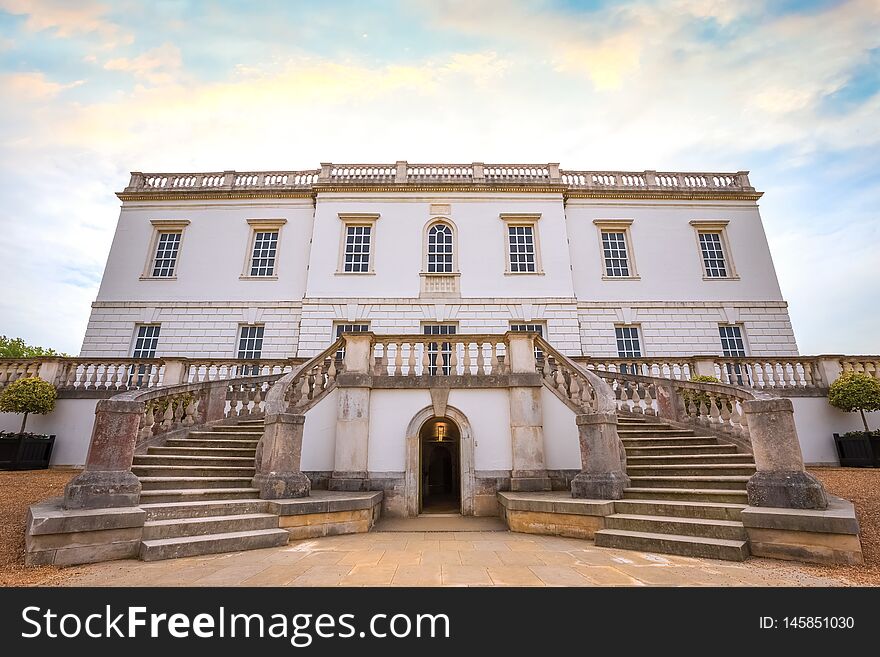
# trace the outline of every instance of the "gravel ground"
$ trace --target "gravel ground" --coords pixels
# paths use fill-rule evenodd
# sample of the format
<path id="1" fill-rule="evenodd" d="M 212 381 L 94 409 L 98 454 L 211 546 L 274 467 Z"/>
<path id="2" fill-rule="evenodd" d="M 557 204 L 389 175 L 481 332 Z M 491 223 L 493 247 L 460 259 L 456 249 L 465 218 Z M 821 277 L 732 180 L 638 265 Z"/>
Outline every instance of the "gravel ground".
<path id="1" fill-rule="evenodd" d="M 24 531 L 27 508 L 33 503 L 61 494 L 64 486 L 74 475 L 75 471 L 57 470 L 37 470 L 17 472 L 0 471 L 0 586 L 47 586 L 56 585 L 82 572 L 78 567 L 62 568 L 48 566 L 24 567 Z M 865 560 L 862 566 L 822 566 L 760 559 L 753 562 L 756 567 L 771 568 L 797 569 L 808 575 L 842 579 L 855 585 L 868 586 L 880 586 L 880 469 L 838 468 L 810 468 L 811 472 L 821 480 L 830 493 L 852 500 L 855 504 L 861 528 L 861 539 Z"/>
<path id="2" fill-rule="evenodd" d="M 0 586 L 28 586 L 55 585 L 77 573 L 77 568 L 62 569 L 52 566 L 28 567 L 24 565 L 24 533 L 27 510 L 30 505 L 44 499 L 62 494 L 64 486 L 77 472 L 69 470 L 35 470 L 31 471 L 0 471 Z"/>

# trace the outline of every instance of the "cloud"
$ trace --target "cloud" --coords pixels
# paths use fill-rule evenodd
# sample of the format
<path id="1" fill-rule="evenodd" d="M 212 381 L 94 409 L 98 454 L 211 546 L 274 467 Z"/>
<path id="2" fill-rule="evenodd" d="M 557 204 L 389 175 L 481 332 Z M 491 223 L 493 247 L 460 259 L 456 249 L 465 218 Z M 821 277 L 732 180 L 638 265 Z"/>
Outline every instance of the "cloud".
<path id="1" fill-rule="evenodd" d="M 159 85 L 174 81 L 180 73 L 182 66 L 181 52 L 179 48 L 168 42 L 158 47 L 133 58 L 115 58 L 108 61 L 104 64 L 104 69 L 114 71 L 121 71 L 131 73 L 137 78 L 141 78 L 152 84 Z"/>
<path id="2" fill-rule="evenodd" d="M 98 34 L 103 40 L 102 45 L 109 48 L 121 44 L 132 43 L 133 36 L 105 17 L 110 8 L 106 5 L 90 0 L 0 0 L 0 9 L 12 14 L 26 16 L 25 29 L 35 32 L 46 30 L 54 31 L 55 36 L 65 38 L 80 35 Z"/>
<path id="3" fill-rule="evenodd" d="M 84 84 L 81 80 L 66 84 L 61 84 L 50 80 L 41 72 L 25 72 L 21 73 L 0 73 L 0 87 L 3 91 L 3 97 L 18 103 L 25 102 L 37 102 L 50 100 L 63 91 Z"/>

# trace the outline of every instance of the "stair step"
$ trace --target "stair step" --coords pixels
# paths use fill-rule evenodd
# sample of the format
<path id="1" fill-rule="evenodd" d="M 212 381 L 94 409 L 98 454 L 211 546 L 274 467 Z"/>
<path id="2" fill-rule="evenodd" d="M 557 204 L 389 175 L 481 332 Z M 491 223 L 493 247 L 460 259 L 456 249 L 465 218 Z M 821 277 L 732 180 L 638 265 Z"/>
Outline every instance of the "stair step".
<path id="1" fill-rule="evenodd" d="M 201 439 L 187 438 L 180 438 L 178 439 L 168 439 L 164 446 L 169 447 L 202 448 L 222 448 L 245 449 L 256 449 L 259 440 L 246 440 L 242 439 L 228 440 Z"/>
<path id="2" fill-rule="evenodd" d="M 214 516 L 257 514 L 267 513 L 268 505 L 266 501 L 258 499 L 224 499 L 220 500 L 208 500 L 152 503 L 139 505 L 146 513 L 146 521 L 194 518 L 202 518 Z"/>
<path id="3" fill-rule="evenodd" d="M 258 500 L 259 496 L 259 489 L 247 488 L 204 488 L 202 489 L 168 489 L 142 490 L 140 497 L 141 503 L 155 503 L 214 500 L 237 499 Z"/>
<path id="4" fill-rule="evenodd" d="M 279 517 L 275 514 L 265 513 L 231 515 L 176 519 L 152 520 L 145 522 L 143 532 L 143 540 L 163 539 L 190 536 L 201 536 L 209 534 L 225 534 L 237 532 L 278 528 Z"/>
<path id="5" fill-rule="evenodd" d="M 691 437 L 695 435 L 695 430 L 676 429 L 666 428 L 662 429 L 652 428 L 645 428 L 641 426 L 637 428 L 631 428 L 628 426 L 618 426 L 618 432 L 621 438 L 638 437 Z"/>
<path id="6" fill-rule="evenodd" d="M 713 475 L 733 476 L 737 475 L 744 476 L 751 476 L 756 470 L 754 463 L 741 463 L 679 464 L 633 464 L 627 460 L 627 473 L 631 476 L 647 475 L 652 476 L 690 476 Z"/>
<path id="7" fill-rule="evenodd" d="M 704 444 L 649 446 L 632 447 L 630 446 L 625 447 L 627 457 L 632 456 L 686 455 L 713 454 L 732 454 L 736 453 L 736 446 L 729 444 Z"/>
<path id="8" fill-rule="evenodd" d="M 248 456 L 239 457 L 205 456 L 167 455 L 159 454 L 143 454 L 134 456 L 134 465 L 141 465 L 145 466 L 160 465 L 203 466 L 215 466 L 246 467 L 254 465 L 254 456 Z"/>
<path id="9" fill-rule="evenodd" d="M 193 430 L 188 433 L 189 437 L 195 439 L 222 439 L 233 440 L 237 439 L 258 440 L 262 435 L 263 431 L 261 430 L 241 431 L 243 430 L 231 431 L 203 430 Z"/>
<path id="10" fill-rule="evenodd" d="M 210 466 L 194 465 L 132 465 L 132 472 L 139 477 L 242 477 L 253 478 L 256 470 L 252 461 L 250 465 L 234 466 L 214 465 Z"/>
<path id="11" fill-rule="evenodd" d="M 191 489 L 201 489 L 218 488 L 222 489 L 249 488 L 253 477 L 139 477 L 143 490 Z"/>
<path id="12" fill-rule="evenodd" d="M 288 544 L 290 534 L 285 529 L 264 529 L 258 530 L 190 536 L 142 541 L 140 551 L 140 558 L 145 561 L 152 561 L 190 556 L 275 547 Z"/>
<path id="13" fill-rule="evenodd" d="M 746 490 L 705 489 L 697 488 L 682 488 L 642 487 L 631 487 L 624 490 L 624 499 L 679 500 L 717 502 L 740 504 L 747 504 L 748 498 Z"/>
<path id="14" fill-rule="evenodd" d="M 715 437 L 703 436 L 689 436 L 649 437 L 637 437 L 639 438 L 627 437 L 626 434 L 620 436 L 623 443 L 626 448 L 633 447 L 658 447 L 673 446 L 706 445 L 717 444 L 717 440 Z"/>
<path id="15" fill-rule="evenodd" d="M 717 476 L 630 476 L 631 483 L 634 487 L 651 488 L 674 488 L 678 489 L 691 487 L 696 488 L 710 489 L 745 490 L 749 476 L 729 476 L 719 475 Z"/>
<path id="16" fill-rule="evenodd" d="M 720 464 L 754 464 L 753 455 L 745 453 L 736 453 L 734 454 L 685 454 L 675 455 L 633 456 L 627 455 L 627 464 L 638 465 L 678 465 L 719 463 Z"/>
<path id="17" fill-rule="evenodd" d="M 605 528 L 648 533 L 665 534 L 672 534 L 731 540 L 747 540 L 746 532 L 742 522 L 736 521 L 699 518 L 685 518 L 654 515 L 620 514 L 616 513 L 605 517 Z"/>
<path id="18" fill-rule="evenodd" d="M 253 458 L 255 454 L 255 448 L 207 448 L 185 447 L 148 447 L 148 454 L 153 455 L 203 456 L 232 457 L 249 457 Z"/>
<path id="19" fill-rule="evenodd" d="M 615 501 L 615 511 L 619 513 L 637 515 L 651 515 L 682 518 L 698 518 L 720 520 L 740 520 L 742 511 L 747 506 L 743 504 L 699 501 L 640 499 L 623 499 Z"/>
<path id="20" fill-rule="evenodd" d="M 748 541 L 717 539 L 671 534 L 663 534 L 612 529 L 602 529 L 595 533 L 595 546 L 651 552 L 656 552 L 694 557 L 721 559 L 733 561 L 743 561 L 749 556 Z"/>

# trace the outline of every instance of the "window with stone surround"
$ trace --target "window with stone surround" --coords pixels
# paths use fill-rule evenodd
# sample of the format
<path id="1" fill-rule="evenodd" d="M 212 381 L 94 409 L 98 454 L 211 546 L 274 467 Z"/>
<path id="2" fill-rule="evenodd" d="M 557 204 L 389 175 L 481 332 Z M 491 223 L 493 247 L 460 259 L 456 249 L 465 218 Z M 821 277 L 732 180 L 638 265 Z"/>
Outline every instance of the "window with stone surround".
<path id="1" fill-rule="evenodd" d="M 627 219 L 597 219 L 593 222 L 598 228 L 601 253 L 601 271 L 603 279 L 638 279 L 632 254 L 633 250 L 631 241 L 630 228 L 633 220 Z"/>
<path id="2" fill-rule="evenodd" d="M 343 231 L 338 274 L 370 274 L 374 273 L 373 260 L 373 255 L 375 235 L 375 224 L 379 217 L 379 214 L 351 213 L 340 213 L 339 216 L 343 223 Z"/>
<path id="3" fill-rule="evenodd" d="M 256 231 L 254 237 L 251 261 L 250 276 L 257 277 L 269 277 L 274 276 L 277 251 L 278 231 Z"/>
<path id="4" fill-rule="evenodd" d="M 506 239 L 506 274 L 542 274 L 540 250 L 537 222 L 540 218 L 541 214 L 502 214 L 501 219 L 505 223 Z"/>
<path id="5" fill-rule="evenodd" d="M 153 236 L 150 244 L 149 257 L 141 278 L 146 279 L 176 279 L 181 244 L 185 227 L 189 224 L 189 220 L 152 220 L 151 223 L 154 227 Z"/>
<path id="6" fill-rule="evenodd" d="M 436 222 L 429 228 L 427 238 L 427 273 L 435 274 L 454 273 L 454 238 L 452 229 L 446 222 Z"/>
<path id="7" fill-rule="evenodd" d="M 696 233 L 704 279 L 738 279 L 732 260 L 726 231 L 727 221 L 715 221 L 702 220 L 689 222 L 695 229 Z"/>

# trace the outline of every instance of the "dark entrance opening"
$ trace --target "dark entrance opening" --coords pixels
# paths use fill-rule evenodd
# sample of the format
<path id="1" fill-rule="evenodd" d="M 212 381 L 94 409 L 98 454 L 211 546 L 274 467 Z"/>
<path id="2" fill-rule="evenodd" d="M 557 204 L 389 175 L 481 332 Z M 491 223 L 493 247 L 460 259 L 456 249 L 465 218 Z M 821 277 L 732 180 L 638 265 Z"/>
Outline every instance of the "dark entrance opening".
<path id="1" fill-rule="evenodd" d="M 457 425 L 447 418 L 432 418 L 423 425 L 420 434 L 420 513 L 460 513 L 460 508 L 460 434 Z"/>

